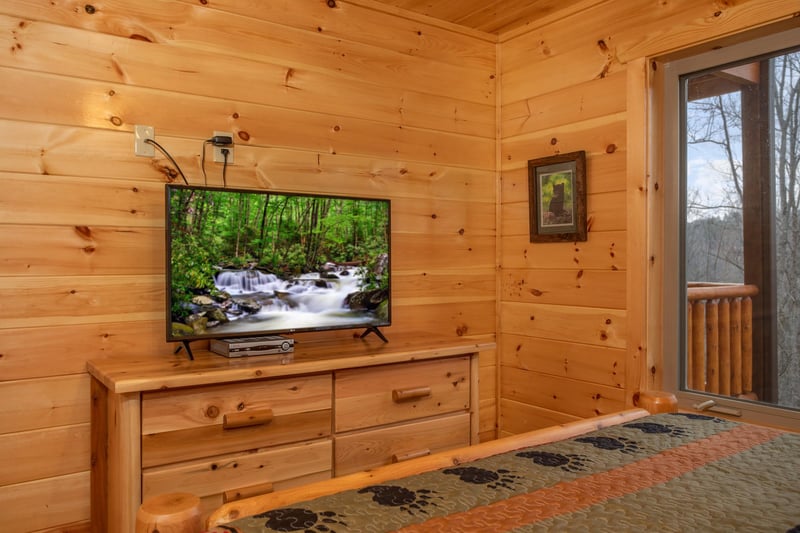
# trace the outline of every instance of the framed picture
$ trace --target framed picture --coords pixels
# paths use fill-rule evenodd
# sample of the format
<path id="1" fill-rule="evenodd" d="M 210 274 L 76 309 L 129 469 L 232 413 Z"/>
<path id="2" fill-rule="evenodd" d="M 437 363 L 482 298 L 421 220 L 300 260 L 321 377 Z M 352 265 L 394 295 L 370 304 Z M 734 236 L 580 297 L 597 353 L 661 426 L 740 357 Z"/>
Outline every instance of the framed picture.
<path id="1" fill-rule="evenodd" d="M 575 242 L 587 240 L 586 213 L 586 190 L 585 151 L 579 151 L 536 159 L 528 161 L 530 218 L 530 242 Z"/>

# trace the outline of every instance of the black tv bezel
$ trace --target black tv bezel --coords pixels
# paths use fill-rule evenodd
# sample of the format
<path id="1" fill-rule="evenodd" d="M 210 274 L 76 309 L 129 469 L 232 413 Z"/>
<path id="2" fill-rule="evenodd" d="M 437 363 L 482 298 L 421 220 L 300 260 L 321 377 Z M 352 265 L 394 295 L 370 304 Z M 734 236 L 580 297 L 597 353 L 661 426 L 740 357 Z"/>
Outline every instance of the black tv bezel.
<path id="1" fill-rule="evenodd" d="M 392 266 L 392 199 L 382 197 L 299 192 L 268 189 L 255 189 L 239 187 L 225 187 L 172 183 L 166 183 L 165 188 L 165 222 L 164 226 L 165 244 L 165 327 L 166 341 L 170 343 L 187 343 L 202 340 L 244 337 L 253 337 L 271 335 L 286 335 L 299 333 L 366 329 L 364 335 L 371 331 L 379 332 L 378 329 L 392 326 L 393 275 Z M 386 323 L 376 324 L 358 324 L 261 330 L 243 332 L 195 334 L 184 336 L 172 336 L 171 293 L 172 268 L 171 268 L 170 191 L 177 189 L 268 195 L 270 194 L 293 197 L 331 198 L 345 200 L 359 200 L 383 202 L 387 204 L 388 243 L 389 253 L 387 265 L 389 272 L 389 303 Z"/>

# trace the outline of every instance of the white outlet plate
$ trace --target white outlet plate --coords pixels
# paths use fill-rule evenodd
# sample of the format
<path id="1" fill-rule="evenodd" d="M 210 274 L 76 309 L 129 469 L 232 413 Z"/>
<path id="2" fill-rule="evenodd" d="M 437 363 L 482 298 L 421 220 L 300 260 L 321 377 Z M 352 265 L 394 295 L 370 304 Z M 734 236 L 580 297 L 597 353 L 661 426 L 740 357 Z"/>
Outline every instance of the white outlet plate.
<path id="1" fill-rule="evenodd" d="M 225 147 L 219 146 L 212 146 L 213 150 L 213 161 L 217 163 L 225 163 L 225 158 L 222 152 L 222 148 L 227 148 L 229 151 L 227 158 L 227 164 L 232 165 L 234 161 L 234 148 L 233 144 Z M 230 137 L 233 141 L 233 134 L 230 132 L 214 131 L 212 136 L 225 136 Z"/>
<path id="2" fill-rule="evenodd" d="M 154 140 L 154 128 L 150 126 L 136 125 L 134 129 L 135 141 L 134 151 L 136 156 L 151 157 L 155 157 L 155 148 L 153 144 L 145 142 L 147 139 Z"/>

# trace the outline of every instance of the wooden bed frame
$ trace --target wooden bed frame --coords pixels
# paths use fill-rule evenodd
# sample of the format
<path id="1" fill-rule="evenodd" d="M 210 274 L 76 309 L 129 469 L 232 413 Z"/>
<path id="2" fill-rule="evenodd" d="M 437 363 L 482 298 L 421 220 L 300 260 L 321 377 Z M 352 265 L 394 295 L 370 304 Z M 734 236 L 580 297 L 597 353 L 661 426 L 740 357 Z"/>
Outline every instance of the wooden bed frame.
<path id="1" fill-rule="evenodd" d="M 414 459 L 340 477 L 226 503 L 211 513 L 206 523 L 208 529 L 240 518 L 346 490 L 355 489 L 412 475 L 448 467 L 526 447 L 550 443 L 571 438 L 603 428 L 626 423 L 655 413 L 676 411 L 677 403 L 673 394 L 654 392 L 637 395 L 636 404 L 642 407 L 629 409 L 616 413 L 571 422 Z M 156 496 L 156 501 L 144 502 L 137 518 L 137 533 L 151 533 L 156 529 L 162 533 L 200 533 L 204 528 L 198 529 L 199 517 L 199 498 L 189 499 L 191 495 L 169 495 Z"/>
<path id="2" fill-rule="evenodd" d="M 296 502 L 312 499 L 346 490 L 355 489 L 404 477 L 447 467 L 522 448 L 554 442 L 574 437 L 602 428 L 624 423 L 641 418 L 650 414 L 647 410 L 636 408 L 616 413 L 577 421 L 495 440 L 380 467 L 374 469 L 267 494 L 252 497 L 225 504 L 213 512 L 207 520 L 208 528 L 224 524 L 242 517 L 289 505 Z"/>

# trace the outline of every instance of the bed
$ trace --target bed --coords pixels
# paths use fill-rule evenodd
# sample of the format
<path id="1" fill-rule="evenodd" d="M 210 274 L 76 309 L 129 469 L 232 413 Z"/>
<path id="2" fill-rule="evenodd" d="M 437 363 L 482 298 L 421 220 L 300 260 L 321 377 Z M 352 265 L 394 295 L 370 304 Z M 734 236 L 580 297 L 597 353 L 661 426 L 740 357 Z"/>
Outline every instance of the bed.
<path id="1" fill-rule="evenodd" d="M 628 531 L 775 531 L 800 533 L 800 434 L 697 414 L 679 413 L 651 414 L 639 408 L 561 426 L 557 433 L 540 430 L 305 486 L 226 504 L 210 516 L 207 529 L 214 533 L 259 533 L 297 531 L 316 533 L 362 531 Z"/>

